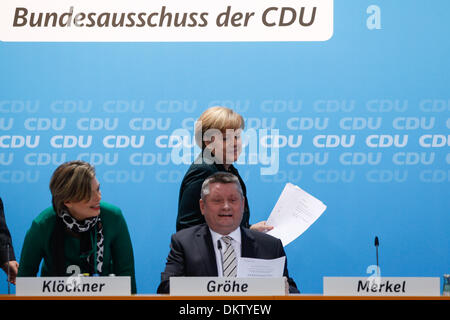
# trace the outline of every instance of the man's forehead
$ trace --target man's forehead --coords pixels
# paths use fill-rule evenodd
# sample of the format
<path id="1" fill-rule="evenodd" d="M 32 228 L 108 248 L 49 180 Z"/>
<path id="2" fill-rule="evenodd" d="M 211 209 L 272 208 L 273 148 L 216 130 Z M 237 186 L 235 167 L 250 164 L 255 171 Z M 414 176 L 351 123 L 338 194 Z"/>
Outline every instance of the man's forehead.
<path id="1" fill-rule="evenodd" d="M 225 183 L 217 182 L 215 183 L 211 183 L 210 186 L 210 192 L 215 192 L 220 194 L 226 190 L 227 191 L 235 192 L 239 193 L 237 185 L 234 183 Z"/>

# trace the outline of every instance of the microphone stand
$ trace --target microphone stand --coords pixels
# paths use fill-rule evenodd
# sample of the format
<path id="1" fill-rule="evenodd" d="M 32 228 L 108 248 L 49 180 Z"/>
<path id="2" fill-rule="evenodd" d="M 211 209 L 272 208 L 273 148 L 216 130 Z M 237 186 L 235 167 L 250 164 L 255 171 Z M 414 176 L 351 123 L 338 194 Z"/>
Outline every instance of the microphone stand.
<path id="1" fill-rule="evenodd" d="M 217 247 L 220 253 L 221 262 L 222 266 L 222 276 L 224 275 L 223 264 L 223 260 L 222 245 L 219 239 L 217 242 Z"/>
<path id="2" fill-rule="evenodd" d="M 377 263 L 376 261 L 377 265 L 377 272 L 379 273 L 378 269 L 379 270 L 378 252 L 378 245 L 376 248 L 376 259 Z"/>
<path id="3" fill-rule="evenodd" d="M 379 265 L 378 252 L 379 240 L 377 236 L 375 238 L 376 255 L 377 272 L 377 276 L 381 275 L 380 274 Z"/>

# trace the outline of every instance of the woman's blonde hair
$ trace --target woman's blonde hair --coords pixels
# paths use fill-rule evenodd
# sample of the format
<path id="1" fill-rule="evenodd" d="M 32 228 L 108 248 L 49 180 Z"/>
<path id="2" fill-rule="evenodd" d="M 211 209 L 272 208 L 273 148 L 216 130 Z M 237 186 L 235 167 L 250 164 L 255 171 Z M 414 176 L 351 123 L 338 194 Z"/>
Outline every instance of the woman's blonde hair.
<path id="1" fill-rule="evenodd" d="M 84 200 L 89 200 L 92 194 L 91 185 L 92 179 L 95 178 L 95 168 L 88 163 L 79 160 L 62 163 L 54 172 L 50 181 L 50 189 L 52 196 L 52 200 L 55 211 L 58 212 L 66 208 L 64 204 L 65 202 L 70 201 L 78 202 Z"/>
<path id="2" fill-rule="evenodd" d="M 205 147 L 203 136 L 207 131 L 212 129 L 222 131 L 220 132 L 225 133 L 227 129 L 235 129 L 233 130 L 241 129 L 243 130 L 245 126 L 244 120 L 242 116 L 231 109 L 225 107 L 219 106 L 211 107 L 204 111 L 198 119 L 195 125 L 195 140 L 198 146 L 204 149 Z"/>

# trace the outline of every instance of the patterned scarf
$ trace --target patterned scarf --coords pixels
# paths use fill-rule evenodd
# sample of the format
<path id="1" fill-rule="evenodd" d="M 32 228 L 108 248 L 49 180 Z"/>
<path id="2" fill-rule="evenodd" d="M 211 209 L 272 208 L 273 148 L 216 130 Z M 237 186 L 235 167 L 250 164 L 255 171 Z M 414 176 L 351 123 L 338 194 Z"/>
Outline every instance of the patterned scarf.
<path id="1" fill-rule="evenodd" d="M 96 243 L 96 250 L 93 250 L 87 255 L 87 260 L 89 264 L 93 265 L 94 259 L 96 259 L 97 270 L 94 271 L 101 275 L 103 263 L 104 239 L 103 232 L 103 228 L 100 216 L 96 216 L 91 218 L 88 218 L 80 222 L 73 218 L 67 211 L 63 210 L 58 215 L 61 219 L 66 227 L 70 230 L 76 233 L 81 233 L 89 231 L 96 227 L 96 231 L 97 238 L 95 239 Z M 96 258 L 95 256 L 95 252 L 96 251 Z"/>

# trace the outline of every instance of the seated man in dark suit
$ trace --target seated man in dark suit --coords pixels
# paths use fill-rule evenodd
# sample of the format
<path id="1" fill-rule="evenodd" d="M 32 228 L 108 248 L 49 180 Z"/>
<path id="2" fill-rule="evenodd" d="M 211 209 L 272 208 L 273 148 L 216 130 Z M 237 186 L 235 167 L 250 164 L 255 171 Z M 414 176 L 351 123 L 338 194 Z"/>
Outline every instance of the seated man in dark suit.
<path id="1" fill-rule="evenodd" d="M 171 237 L 171 249 L 167 259 L 165 270 L 161 275 L 161 282 L 156 293 L 169 293 L 169 285 L 170 277 L 185 276 L 236 276 L 236 257 L 243 257 L 266 259 L 273 259 L 286 256 L 280 240 L 264 233 L 240 227 L 245 201 L 239 181 L 232 173 L 218 172 L 207 178 L 203 183 L 201 191 L 200 209 L 207 223 L 181 230 Z M 286 260 L 284 271 L 284 276 L 288 278 L 289 293 L 299 293 L 295 282 L 289 277 Z"/>

